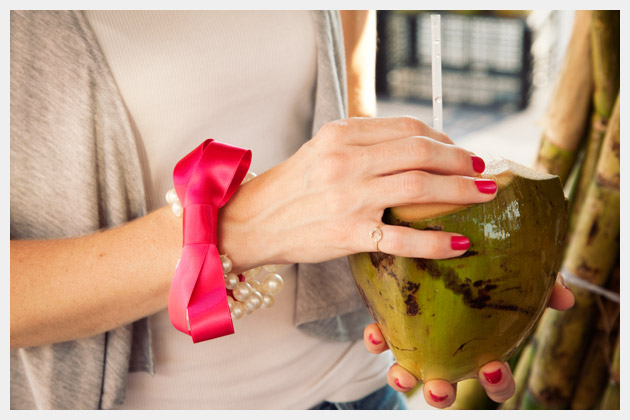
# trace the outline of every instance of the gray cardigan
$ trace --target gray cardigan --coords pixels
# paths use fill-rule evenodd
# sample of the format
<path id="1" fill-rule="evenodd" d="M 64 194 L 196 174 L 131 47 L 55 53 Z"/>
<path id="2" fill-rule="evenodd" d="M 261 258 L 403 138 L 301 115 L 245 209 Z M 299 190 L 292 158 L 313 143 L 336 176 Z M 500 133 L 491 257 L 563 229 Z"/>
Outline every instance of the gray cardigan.
<path id="1" fill-rule="evenodd" d="M 140 157 L 127 112 L 115 82 L 93 33 L 83 13 L 79 11 L 12 11 L 10 17 L 11 26 L 10 135 L 10 239 L 71 237 L 118 225 L 147 214 Z M 119 406 L 123 402 L 127 371 L 154 371 L 148 318 L 93 337 L 50 345 L 11 350 L 10 409 L 107 409 Z M 295 325 L 306 333 L 331 340 L 357 340 L 370 318 L 354 288 L 345 258 L 319 264 L 299 264 Z M 343 41 L 339 13 L 330 11 L 313 11 L 317 41 L 317 83 L 313 134 L 327 121 L 344 117 L 347 113 Z"/>

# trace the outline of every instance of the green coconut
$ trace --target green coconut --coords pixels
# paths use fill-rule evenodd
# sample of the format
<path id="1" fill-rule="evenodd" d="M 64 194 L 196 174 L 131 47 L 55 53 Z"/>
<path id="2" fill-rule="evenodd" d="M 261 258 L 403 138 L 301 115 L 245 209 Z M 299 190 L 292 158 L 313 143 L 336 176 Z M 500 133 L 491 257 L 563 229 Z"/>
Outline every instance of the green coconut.
<path id="1" fill-rule="evenodd" d="M 387 209 L 383 218 L 383 223 L 425 230 L 453 232 L 467 236 L 471 244 L 469 250 L 461 257 L 439 260 L 400 257 L 378 252 L 356 254 L 349 257 L 350 266 L 360 295 L 380 328 L 398 363 L 421 381 L 440 379 L 455 382 L 476 376 L 480 367 L 493 360 L 506 361 L 529 335 L 546 307 L 561 261 L 564 239 L 567 227 L 567 204 L 559 177 L 540 173 L 510 161 L 503 160 L 489 164 L 483 177 L 496 180 L 498 188 L 497 196 L 491 202 L 467 206 L 442 204 L 409 206 Z"/>

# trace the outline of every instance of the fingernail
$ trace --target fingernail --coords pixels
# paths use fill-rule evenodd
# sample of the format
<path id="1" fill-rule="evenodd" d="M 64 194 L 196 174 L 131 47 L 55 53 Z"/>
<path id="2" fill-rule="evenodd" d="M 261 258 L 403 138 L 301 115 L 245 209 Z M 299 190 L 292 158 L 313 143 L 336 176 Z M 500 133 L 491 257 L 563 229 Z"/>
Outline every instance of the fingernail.
<path id="1" fill-rule="evenodd" d="M 414 387 L 406 387 L 401 385 L 398 379 L 399 378 L 397 378 L 396 377 L 394 381 L 396 386 L 402 389 L 406 389 L 405 390 L 413 388 Z"/>
<path id="2" fill-rule="evenodd" d="M 495 384 L 499 382 L 502 378 L 502 373 L 501 369 L 498 369 L 497 371 L 491 372 L 488 373 L 484 372 L 484 375 L 487 381 L 491 384 Z"/>
<path id="3" fill-rule="evenodd" d="M 568 290 L 570 289 L 566 286 L 564 278 L 561 274 L 557 274 L 559 275 L 556 277 L 558 277 L 561 284 L 563 288 L 567 289 Z"/>
<path id="4" fill-rule="evenodd" d="M 380 345 L 382 342 L 383 341 L 378 341 L 374 339 L 371 333 L 369 335 L 369 339 L 372 344 L 376 345 Z"/>
<path id="5" fill-rule="evenodd" d="M 481 158 L 477 156 L 471 156 L 473 168 L 475 172 L 480 173 L 482 173 L 485 169 L 485 163 L 482 158 Z"/>
<path id="6" fill-rule="evenodd" d="M 448 395 L 442 396 L 438 396 L 434 395 L 430 390 L 429 392 L 430 396 L 433 400 L 433 401 L 437 402 L 441 402 L 447 399 L 448 397 Z"/>
<path id="7" fill-rule="evenodd" d="M 475 183 L 479 191 L 486 194 L 492 194 L 496 192 L 497 188 L 496 182 L 492 180 L 481 179 L 477 179 L 476 178 Z"/>
<path id="8" fill-rule="evenodd" d="M 451 248 L 454 250 L 465 250 L 469 248 L 470 244 L 470 243 L 469 239 L 465 236 L 452 236 L 451 239 Z"/>

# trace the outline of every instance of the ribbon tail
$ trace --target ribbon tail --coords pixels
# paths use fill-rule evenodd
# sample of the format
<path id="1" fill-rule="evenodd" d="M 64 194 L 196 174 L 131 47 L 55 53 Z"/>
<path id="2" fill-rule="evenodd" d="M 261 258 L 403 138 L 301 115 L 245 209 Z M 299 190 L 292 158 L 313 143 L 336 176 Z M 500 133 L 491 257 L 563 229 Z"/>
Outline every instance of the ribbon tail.
<path id="1" fill-rule="evenodd" d="M 207 254 L 189 304 L 188 309 L 192 338 L 195 343 L 235 333 L 227 298 L 222 266 L 216 246 L 211 244 L 208 249 Z"/>
<path id="2" fill-rule="evenodd" d="M 209 244 L 191 244 L 183 247 L 182 252 L 182 256 L 178 265 L 170 288 L 168 305 L 169 317 L 172 324 L 180 331 L 190 335 L 188 325 L 187 316 L 188 306 L 193 293 L 208 252 Z"/>

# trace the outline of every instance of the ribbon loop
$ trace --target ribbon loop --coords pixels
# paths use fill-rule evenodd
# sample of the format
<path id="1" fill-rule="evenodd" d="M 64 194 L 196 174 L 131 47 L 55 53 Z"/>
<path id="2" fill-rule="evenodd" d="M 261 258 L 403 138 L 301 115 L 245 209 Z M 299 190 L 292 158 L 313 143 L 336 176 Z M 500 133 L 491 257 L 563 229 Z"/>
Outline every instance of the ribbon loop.
<path id="1" fill-rule="evenodd" d="M 176 191 L 184 209 L 183 216 L 183 243 L 182 256 L 171 285 L 168 307 L 170 320 L 177 329 L 192 336 L 194 343 L 234 333 L 226 292 L 222 268 L 217 247 L 217 225 L 219 208 L 226 204 L 246 176 L 251 160 L 251 151 L 221 143 L 208 139 L 179 161 L 174 170 L 173 177 Z"/>
<path id="2" fill-rule="evenodd" d="M 190 204 L 184 208 L 183 217 L 183 246 L 192 244 L 207 243 L 217 244 L 217 238 L 218 208 L 212 205 L 206 204 Z"/>

